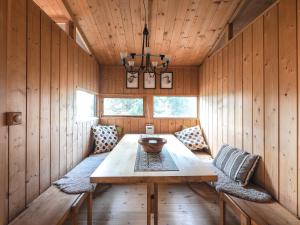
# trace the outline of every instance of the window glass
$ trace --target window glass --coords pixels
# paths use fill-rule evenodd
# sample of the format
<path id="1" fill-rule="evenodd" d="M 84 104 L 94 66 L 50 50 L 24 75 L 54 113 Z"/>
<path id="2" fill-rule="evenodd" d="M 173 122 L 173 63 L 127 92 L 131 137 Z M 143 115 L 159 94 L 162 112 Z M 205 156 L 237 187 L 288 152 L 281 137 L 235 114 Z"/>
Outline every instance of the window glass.
<path id="1" fill-rule="evenodd" d="M 143 98 L 104 98 L 103 105 L 103 112 L 104 116 L 143 116 L 144 114 L 144 107 Z"/>
<path id="2" fill-rule="evenodd" d="M 91 53 L 85 42 L 80 33 L 78 29 L 76 27 L 76 38 L 75 36 L 76 40 L 76 43 L 84 50 L 89 54 L 91 54 Z"/>
<path id="3" fill-rule="evenodd" d="M 91 118 L 96 116 L 96 97 L 95 95 L 84 91 L 78 90 L 76 92 L 76 117 L 77 121 L 87 120 Z"/>
<path id="4" fill-rule="evenodd" d="M 154 107 L 153 116 L 157 118 L 161 117 L 161 118 L 165 117 L 170 118 L 196 118 L 197 116 L 197 97 L 187 97 L 165 96 L 155 96 L 154 99 Z"/>

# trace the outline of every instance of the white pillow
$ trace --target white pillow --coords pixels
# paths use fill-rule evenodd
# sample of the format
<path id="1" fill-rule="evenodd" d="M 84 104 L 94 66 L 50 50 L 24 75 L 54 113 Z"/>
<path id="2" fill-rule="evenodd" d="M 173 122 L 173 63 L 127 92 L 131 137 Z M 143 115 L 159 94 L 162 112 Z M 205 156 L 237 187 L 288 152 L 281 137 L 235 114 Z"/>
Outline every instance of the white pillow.
<path id="1" fill-rule="evenodd" d="M 93 136 L 95 141 L 95 145 L 94 154 L 96 154 L 111 151 L 116 145 L 118 141 L 118 135 L 117 130 L 115 125 L 108 126 L 98 125 L 92 127 Z"/>
<path id="2" fill-rule="evenodd" d="M 175 136 L 188 148 L 193 151 L 198 150 L 208 149 L 208 145 L 206 144 L 204 139 L 200 128 L 199 125 L 196 126 L 184 129 L 181 131 L 175 133 Z"/>

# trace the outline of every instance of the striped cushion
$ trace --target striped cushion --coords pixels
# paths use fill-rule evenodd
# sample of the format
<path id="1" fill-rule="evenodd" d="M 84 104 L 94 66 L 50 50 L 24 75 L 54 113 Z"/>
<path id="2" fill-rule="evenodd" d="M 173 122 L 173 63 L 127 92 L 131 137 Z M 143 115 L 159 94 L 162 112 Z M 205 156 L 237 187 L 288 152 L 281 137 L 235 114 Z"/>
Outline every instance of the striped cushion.
<path id="1" fill-rule="evenodd" d="M 233 147 L 229 145 L 223 145 L 215 158 L 214 157 L 213 163 L 216 167 L 226 174 L 229 177 L 233 180 L 240 183 L 240 185 L 245 186 L 249 183 L 249 181 L 253 174 L 256 166 L 259 160 L 259 156 L 257 155 L 253 155 L 249 153 Z"/>

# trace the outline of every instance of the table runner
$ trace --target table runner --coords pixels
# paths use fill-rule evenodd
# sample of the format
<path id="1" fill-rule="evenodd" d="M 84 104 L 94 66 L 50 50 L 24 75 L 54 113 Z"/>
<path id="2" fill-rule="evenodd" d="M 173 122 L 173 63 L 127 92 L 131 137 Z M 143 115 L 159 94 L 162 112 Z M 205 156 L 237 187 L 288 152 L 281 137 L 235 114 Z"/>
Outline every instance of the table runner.
<path id="1" fill-rule="evenodd" d="M 136 172 L 153 171 L 179 171 L 174 161 L 171 156 L 166 147 L 164 147 L 162 151 L 159 153 L 146 153 L 143 149 L 141 145 L 138 145 L 137 154 L 136 158 L 134 171 Z"/>

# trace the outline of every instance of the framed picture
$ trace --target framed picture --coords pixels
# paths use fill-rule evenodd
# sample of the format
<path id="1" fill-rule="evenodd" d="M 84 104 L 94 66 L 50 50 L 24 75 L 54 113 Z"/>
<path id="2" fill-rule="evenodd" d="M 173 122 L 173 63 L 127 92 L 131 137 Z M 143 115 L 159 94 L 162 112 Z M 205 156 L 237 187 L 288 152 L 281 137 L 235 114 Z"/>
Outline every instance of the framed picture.
<path id="1" fill-rule="evenodd" d="M 136 71 L 136 73 L 131 73 L 127 72 L 126 77 L 126 88 L 131 89 L 138 89 L 139 87 L 139 75 Z"/>
<path id="2" fill-rule="evenodd" d="M 155 89 L 156 87 L 156 77 L 154 73 L 144 73 L 144 88 L 147 89 Z"/>
<path id="3" fill-rule="evenodd" d="M 162 72 L 161 77 L 160 81 L 161 79 L 160 88 L 163 89 L 172 89 L 173 87 L 173 73 L 171 72 L 166 72 L 168 73 L 163 73 Z"/>

